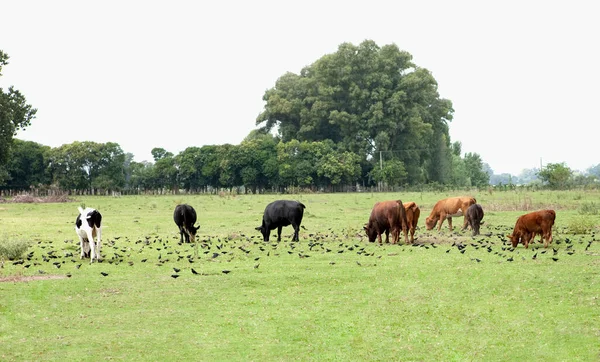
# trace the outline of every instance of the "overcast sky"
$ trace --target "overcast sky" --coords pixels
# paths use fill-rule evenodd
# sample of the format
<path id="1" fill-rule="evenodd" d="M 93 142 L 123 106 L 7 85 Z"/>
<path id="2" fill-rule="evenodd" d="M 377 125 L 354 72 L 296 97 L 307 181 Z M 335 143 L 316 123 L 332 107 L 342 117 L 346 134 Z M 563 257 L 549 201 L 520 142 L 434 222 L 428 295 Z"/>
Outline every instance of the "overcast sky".
<path id="1" fill-rule="evenodd" d="M 342 42 L 357 44 L 368 38 L 381 46 L 393 43 L 412 54 L 414 63 L 431 71 L 438 84 L 440 96 L 452 100 L 455 112 L 450 128 L 451 141 L 461 141 L 463 152 L 476 152 L 497 173 L 519 174 L 523 168 L 533 168 L 548 163 L 564 162 L 574 170 L 583 170 L 600 163 L 598 154 L 600 60 L 598 11 L 594 1 L 372 1 L 162 1 L 18 1 L 0 0 L 0 48 L 10 56 L 9 65 L 3 68 L 0 87 L 16 86 L 39 111 L 31 126 L 16 137 L 54 147 L 77 141 L 116 142 L 137 161 L 152 160 L 151 149 L 158 146 L 176 154 L 188 147 L 212 144 L 239 144 L 256 126 L 254 121 L 265 105 L 261 98 L 284 72 L 298 72 L 324 55 L 335 52 Z"/>

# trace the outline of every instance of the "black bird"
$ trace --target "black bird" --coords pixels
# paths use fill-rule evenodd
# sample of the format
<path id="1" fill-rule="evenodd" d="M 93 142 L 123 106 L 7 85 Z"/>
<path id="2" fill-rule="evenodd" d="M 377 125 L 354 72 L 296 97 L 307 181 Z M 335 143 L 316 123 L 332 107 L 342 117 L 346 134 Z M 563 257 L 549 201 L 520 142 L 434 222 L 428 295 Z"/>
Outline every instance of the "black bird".
<path id="1" fill-rule="evenodd" d="M 180 269 L 179 268 L 175 268 L 174 266 L 173 270 L 177 273 L 181 272 L 180 271 Z"/>
<path id="2" fill-rule="evenodd" d="M 536 260 L 537 256 L 537 253 L 535 253 L 532 258 L 534 260 Z"/>
<path id="3" fill-rule="evenodd" d="M 109 274 L 105 272 L 101 272 L 102 275 L 104 276 L 108 276 Z"/>
<path id="4" fill-rule="evenodd" d="M 196 275 L 200 274 L 195 270 L 192 268 L 191 267 L 191 272 Z"/>
<path id="5" fill-rule="evenodd" d="M 511 257 L 507 259 L 507 261 L 512 262 L 514 260 L 512 256 Z"/>
<path id="6" fill-rule="evenodd" d="M 260 264 L 259 262 L 258 264 L 254 265 L 254 269 L 258 269 L 258 268 Z"/>
<path id="7" fill-rule="evenodd" d="M 172 274 L 171 277 L 175 279 L 179 277 L 181 275 L 177 274 Z"/>
<path id="8" fill-rule="evenodd" d="M 222 270 L 222 273 L 226 274 L 230 273 L 230 270 Z"/>
<path id="9" fill-rule="evenodd" d="M 66 273 L 66 276 L 69 278 L 72 276 L 71 273 Z"/>
<path id="10" fill-rule="evenodd" d="M 556 262 L 557 261 L 560 259 L 553 257 L 552 256 L 552 260 Z"/>
<path id="11" fill-rule="evenodd" d="M 141 262 L 143 263 L 147 261 L 147 259 L 142 259 Z"/>

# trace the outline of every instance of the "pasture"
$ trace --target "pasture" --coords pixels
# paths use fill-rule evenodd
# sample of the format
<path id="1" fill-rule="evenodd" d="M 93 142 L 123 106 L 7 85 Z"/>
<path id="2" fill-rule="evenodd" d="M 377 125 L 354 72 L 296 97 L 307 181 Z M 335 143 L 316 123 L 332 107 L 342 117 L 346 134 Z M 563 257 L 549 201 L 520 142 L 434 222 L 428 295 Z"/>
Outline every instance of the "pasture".
<path id="1" fill-rule="evenodd" d="M 19 240 L 32 243 L 23 260 L 3 260 L 0 275 L 0 360 L 162 360 L 243 361 L 296 360 L 442 361 L 501 360 L 589 361 L 600 360 L 600 239 L 599 192 L 473 192 L 441 193 L 364 193 L 277 195 L 80 197 L 70 203 L 38 204 L 0 203 L 0 241 Z M 398 199 L 417 202 L 421 210 L 415 245 L 369 243 L 362 229 L 375 201 Z M 472 238 L 470 231 L 460 231 L 462 217 L 454 219 L 453 234 L 444 222 L 441 232 L 425 230 L 425 219 L 438 199 L 466 194 L 473 195 L 486 211 L 480 235 Z M 257 230 L 265 205 L 276 199 L 297 199 L 306 205 L 299 242 L 291 242 L 292 227 L 286 227 L 278 244 L 274 231 L 266 244 Z M 506 239 L 519 215 L 542 208 L 555 208 L 557 215 L 553 243 L 545 250 L 537 237 L 534 245 L 512 249 Z M 80 260 L 74 223 L 79 204 L 99 209 L 103 216 L 102 263 Z M 179 244 L 179 232 L 172 219 L 175 205 L 185 202 L 195 207 L 200 225 L 196 244 Z"/>

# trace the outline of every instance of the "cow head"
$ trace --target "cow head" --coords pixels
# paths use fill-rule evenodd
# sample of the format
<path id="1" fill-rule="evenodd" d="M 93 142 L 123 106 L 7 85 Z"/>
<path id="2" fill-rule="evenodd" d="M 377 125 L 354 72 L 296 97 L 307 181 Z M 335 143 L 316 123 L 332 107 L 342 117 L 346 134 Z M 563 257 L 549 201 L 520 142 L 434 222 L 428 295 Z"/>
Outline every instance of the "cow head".
<path id="1" fill-rule="evenodd" d="M 201 226 L 194 226 L 192 225 L 188 227 L 184 227 L 187 232 L 189 236 L 190 240 L 195 240 L 195 238 L 196 234 L 200 227 Z"/>
<path id="2" fill-rule="evenodd" d="M 435 226 L 438 220 L 437 218 L 433 217 L 427 217 L 425 221 L 426 223 L 426 229 L 429 230 L 433 229 Z"/>
<path id="3" fill-rule="evenodd" d="M 268 231 L 264 224 L 260 226 L 255 228 L 255 230 L 260 231 L 263 236 L 263 240 L 265 241 L 269 241 L 267 239 Z"/>
<path id="4" fill-rule="evenodd" d="M 515 235 L 514 233 L 506 236 L 511 241 L 513 249 L 514 248 L 516 248 L 520 240 L 520 235 Z"/>
<path id="5" fill-rule="evenodd" d="M 369 242 L 373 242 L 376 240 L 377 236 L 377 232 L 374 227 L 373 228 L 370 224 L 366 224 L 363 228 L 365 231 L 368 238 Z"/>

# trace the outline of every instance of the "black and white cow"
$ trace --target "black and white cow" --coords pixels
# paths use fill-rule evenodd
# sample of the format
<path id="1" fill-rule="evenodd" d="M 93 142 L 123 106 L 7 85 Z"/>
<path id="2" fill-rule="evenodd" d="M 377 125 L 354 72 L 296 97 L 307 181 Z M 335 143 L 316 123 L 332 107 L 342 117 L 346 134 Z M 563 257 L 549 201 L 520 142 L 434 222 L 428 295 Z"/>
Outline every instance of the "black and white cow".
<path id="1" fill-rule="evenodd" d="M 264 241 L 269 241 L 270 231 L 277 228 L 278 232 L 277 242 L 281 240 L 281 235 L 282 227 L 292 225 L 294 229 L 293 241 L 298 241 L 299 237 L 298 233 L 303 216 L 305 205 L 297 201 L 287 200 L 277 200 L 267 205 L 264 212 L 261 226 L 254 228 L 257 230 L 261 231 Z"/>
<path id="2" fill-rule="evenodd" d="M 75 229 L 80 241 L 81 255 L 82 259 L 89 256 L 92 262 L 95 258 L 97 261 L 101 259 L 100 255 L 101 241 L 101 224 L 102 216 L 98 210 L 91 208 L 86 208 L 78 207 L 79 213 L 76 219 L 75 225 Z M 94 242 L 94 237 L 96 237 L 96 242 Z"/>
<path id="3" fill-rule="evenodd" d="M 173 217 L 175 222 L 179 229 L 180 233 L 180 243 L 183 243 L 184 236 L 185 234 L 185 241 L 189 244 L 190 240 L 195 241 L 196 233 L 200 226 L 193 226 L 196 222 L 197 218 L 196 212 L 192 206 L 185 204 L 181 204 L 176 206 Z"/>

